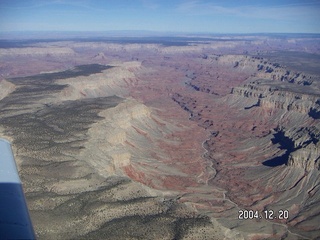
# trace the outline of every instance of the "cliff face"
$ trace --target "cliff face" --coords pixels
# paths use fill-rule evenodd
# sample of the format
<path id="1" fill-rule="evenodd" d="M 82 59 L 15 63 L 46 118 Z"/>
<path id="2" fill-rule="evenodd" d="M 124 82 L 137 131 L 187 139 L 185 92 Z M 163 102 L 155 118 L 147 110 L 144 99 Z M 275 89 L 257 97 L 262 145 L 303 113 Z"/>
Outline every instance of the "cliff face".
<path id="1" fill-rule="evenodd" d="M 297 84 L 302 85 L 311 85 L 315 81 L 317 85 L 319 80 L 318 76 L 290 70 L 283 66 L 278 63 L 273 63 L 268 60 L 261 57 L 255 57 L 240 55 L 215 55 L 210 57 L 219 63 L 227 65 L 236 69 L 240 69 L 242 71 L 246 70 L 252 72 L 252 76 L 259 78 L 277 80 L 277 81 L 288 82 Z"/>
<path id="2" fill-rule="evenodd" d="M 320 170 L 320 146 L 319 141 L 317 144 L 311 143 L 306 146 L 303 147 L 305 148 L 300 148 L 292 153 L 291 152 L 289 156 L 287 165 L 290 166 L 299 167 L 308 171 L 310 171 L 314 169 L 319 170 Z"/>
<path id="3" fill-rule="evenodd" d="M 92 98 L 110 96 L 116 95 L 121 96 L 128 96 L 129 92 L 128 86 L 129 87 L 134 85 L 138 82 L 135 76 L 135 72 L 141 68 L 141 63 L 137 62 L 128 62 L 120 65 L 116 65 L 116 64 L 106 71 L 94 75 L 82 77 L 71 78 L 67 80 L 59 80 L 58 83 L 63 85 L 64 84 L 69 86 L 60 93 L 60 97 L 65 100 L 74 100 L 84 98 Z"/>
<path id="4" fill-rule="evenodd" d="M 285 152 L 282 156 L 283 163 L 284 163 L 288 166 L 296 168 L 301 169 L 307 172 L 311 172 L 313 170 L 320 170 L 319 165 L 320 156 L 319 147 L 320 131 L 319 125 L 310 127 L 306 126 L 302 127 L 298 126 L 291 128 L 279 128 L 275 129 L 274 138 L 272 139 L 274 144 L 278 144 L 280 149 L 285 150 Z M 264 162 L 268 165 L 272 164 L 271 160 Z"/>
<path id="5" fill-rule="evenodd" d="M 276 80 L 260 79 L 253 79 L 239 87 L 233 88 L 231 93 L 240 97 L 250 99 L 253 105 L 241 106 L 246 110 L 253 108 L 258 108 L 262 109 L 269 114 L 269 118 L 282 114 L 282 121 L 279 122 L 279 126 L 284 135 L 289 138 L 293 145 L 290 149 L 286 148 L 288 156 L 285 162 L 288 166 L 299 167 L 309 171 L 313 169 L 319 169 L 319 161 L 318 142 L 320 138 L 319 131 L 320 95 L 316 88 L 311 85 L 302 85 L 298 82 L 281 82 Z M 309 120 L 312 127 L 304 126 Z"/>
<path id="6" fill-rule="evenodd" d="M 257 100 L 256 106 L 259 106 L 267 109 L 279 109 L 287 111 L 293 111 L 302 113 L 307 114 L 312 117 L 316 119 L 318 118 L 320 104 L 320 95 L 315 89 L 310 86 L 297 86 L 293 84 L 288 83 L 284 83 L 276 81 L 271 81 L 267 79 L 257 79 L 238 87 L 233 88 L 231 92 L 233 94 L 248 98 L 255 99 Z"/>

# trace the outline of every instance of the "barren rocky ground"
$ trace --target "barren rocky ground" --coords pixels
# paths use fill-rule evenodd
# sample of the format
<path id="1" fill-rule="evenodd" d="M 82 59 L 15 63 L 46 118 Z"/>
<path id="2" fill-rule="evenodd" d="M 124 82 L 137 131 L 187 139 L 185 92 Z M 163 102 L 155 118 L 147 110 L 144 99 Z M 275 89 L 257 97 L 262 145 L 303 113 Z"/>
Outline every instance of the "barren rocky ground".
<path id="1" fill-rule="evenodd" d="M 0 135 L 11 140 L 35 230 L 39 239 L 279 239 L 315 239 L 320 236 L 319 222 L 320 116 L 320 76 L 318 72 L 319 38 L 283 39 L 256 36 L 227 41 L 219 40 L 183 44 L 135 43 L 114 43 L 73 41 L 39 42 L 20 48 L 0 49 L 1 86 L 0 91 Z M 239 219 L 242 210 L 258 211 L 259 217 L 251 219 Z M 280 210 L 288 211 L 289 216 L 281 219 Z M 265 210 L 273 212 L 276 219 L 264 214 Z M 303 65 L 296 65 L 300 58 Z M 308 60 L 311 54 L 313 61 Z"/>

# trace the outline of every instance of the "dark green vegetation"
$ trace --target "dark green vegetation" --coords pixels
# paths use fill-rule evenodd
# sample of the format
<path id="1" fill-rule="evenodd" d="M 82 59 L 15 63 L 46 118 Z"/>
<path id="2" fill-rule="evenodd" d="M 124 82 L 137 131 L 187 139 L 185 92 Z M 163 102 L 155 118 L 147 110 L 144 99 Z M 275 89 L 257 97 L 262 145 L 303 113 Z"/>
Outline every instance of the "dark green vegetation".
<path id="1" fill-rule="evenodd" d="M 115 97 L 88 99 L 73 101 L 68 101 L 57 104 L 47 104 L 42 107 L 38 107 L 37 112 L 27 112 L 16 115 L 12 111 L 16 112 L 23 111 L 24 107 L 30 106 L 34 102 L 39 100 L 36 98 L 28 99 L 24 96 L 23 100 L 25 104 L 17 103 L 15 107 L 10 109 L 3 107 L 0 111 L 1 116 L 0 120 L 0 124 L 7 129 L 6 134 L 11 136 L 15 139 L 13 144 L 23 149 L 35 151 L 34 154 L 40 156 L 45 149 L 47 153 L 53 154 L 52 158 L 56 158 L 65 151 L 71 151 L 81 148 L 80 142 L 86 139 L 85 135 L 90 125 L 100 119 L 98 113 L 102 110 L 107 108 L 116 106 L 122 99 L 115 96 Z M 72 142 L 77 142 L 77 146 L 73 146 Z M 73 141 L 68 141 L 68 138 L 73 139 Z M 17 109 L 20 105 L 23 109 Z M 23 91 L 18 93 L 24 95 Z M 12 107 L 12 103 L 8 106 Z M 17 93 L 12 96 L 17 96 Z"/>
<path id="2" fill-rule="evenodd" d="M 89 65 L 77 67 L 78 71 L 69 70 L 58 73 L 43 74 L 29 77 L 10 79 L 14 84 L 18 81 L 19 85 L 17 89 L 9 95 L 0 101 L 0 125 L 4 130 L 5 135 L 9 136 L 14 139 L 12 143 L 15 148 L 19 149 L 20 157 L 29 160 L 24 162 L 21 172 L 22 178 L 27 188 L 35 188 L 45 189 L 46 177 L 56 178 L 56 181 L 63 180 L 64 176 L 68 178 L 68 168 L 75 163 L 70 162 L 65 162 L 63 168 L 59 167 L 61 163 L 55 163 L 55 161 L 66 161 L 75 160 L 72 156 L 80 151 L 88 137 L 87 132 L 91 125 L 101 119 L 98 115 L 100 111 L 115 106 L 123 100 L 119 97 L 115 96 L 110 97 L 85 99 L 73 101 L 67 101 L 47 103 L 57 93 L 63 89 L 65 85 L 54 84 L 54 80 L 79 75 L 82 71 L 87 74 L 99 71 L 105 66 L 97 65 Z M 37 168 L 40 172 L 40 174 L 29 172 L 30 168 Z"/>
<path id="3" fill-rule="evenodd" d="M 62 85 L 55 83 L 55 80 L 63 79 L 80 76 L 88 76 L 92 74 L 99 73 L 111 67 L 97 64 L 91 64 L 85 65 L 78 66 L 72 69 L 59 72 L 39 74 L 34 76 L 22 77 L 7 79 L 18 87 L 8 96 L 3 99 L 0 103 L 1 114 L 12 110 L 16 110 L 10 114 L 17 115 L 19 111 L 24 112 L 28 111 L 29 108 L 32 111 L 32 109 L 37 106 L 41 109 L 44 107 L 41 103 L 41 99 L 53 98 L 54 94 L 58 93 L 68 85 Z M 1 120 L 4 121 L 2 116 Z"/>
<path id="4" fill-rule="evenodd" d="M 124 218 L 116 219 L 106 224 L 98 231 L 93 232 L 86 235 L 84 239 L 95 239 L 101 237 L 105 239 L 168 239 L 169 236 L 172 236 L 172 239 L 177 240 L 183 239 L 189 230 L 195 227 L 212 227 L 208 218 L 199 216 L 195 218 L 194 217 L 178 218 L 174 216 L 174 206 L 168 212 L 164 214 L 150 215 L 145 216 L 143 215 L 137 215 L 129 217 Z"/>
<path id="5" fill-rule="evenodd" d="M 18 85 L 28 85 L 32 84 L 37 85 L 44 83 L 50 83 L 54 81 L 55 80 L 71 78 L 75 78 L 81 76 L 88 76 L 92 74 L 100 73 L 105 70 L 112 68 L 112 66 L 108 66 L 97 64 L 90 64 L 86 65 L 81 65 L 74 67 L 75 68 L 59 72 L 47 73 L 40 74 L 28 77 L 20 77 L 8 79 L 11 82 Z M 28 87 L 32 87 L 34 86 L 30 86 Z"/>

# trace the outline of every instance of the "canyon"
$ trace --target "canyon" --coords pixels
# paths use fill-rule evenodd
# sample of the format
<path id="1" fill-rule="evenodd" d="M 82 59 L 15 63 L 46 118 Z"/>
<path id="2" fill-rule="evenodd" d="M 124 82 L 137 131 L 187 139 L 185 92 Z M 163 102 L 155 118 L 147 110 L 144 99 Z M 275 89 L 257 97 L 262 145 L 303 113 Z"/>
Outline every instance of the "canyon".
<path id="1" fill-rule="evenodd" d="M 90 39 L 45 41 L 45 39 L 24 43 L 19 47 L 0 47 L 0 136 L 11 141 L 35 231 L 39 239 L 315 239 L 320 237 L 320 140 L 320 37 L 274 36 L 232 36 L 169 38 L 164 42 L 121 42 Z M 259 213 L 257 217 L 240 219 L 242 210 Z M 272 211 L 273 217 L 264 215 L 264 211 Z M 279 215 L 283 210 L 289 214 L 284 218 Z"/>

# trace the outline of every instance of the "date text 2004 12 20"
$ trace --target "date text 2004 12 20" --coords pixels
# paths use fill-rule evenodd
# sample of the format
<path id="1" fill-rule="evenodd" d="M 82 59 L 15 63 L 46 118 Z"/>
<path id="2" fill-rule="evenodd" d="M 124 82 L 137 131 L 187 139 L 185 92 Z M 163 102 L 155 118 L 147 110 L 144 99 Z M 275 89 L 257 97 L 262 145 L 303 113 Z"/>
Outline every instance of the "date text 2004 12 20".
<path id="1" fill-rule="evenodd" d="M 238 213 L 238 219 L 241 220 L 259 219 L 274 220 L 274 219 L 285 220 L 289 218 L 289 211 L 287 210 L 280 210 L 276 211 L 269 209 L 270 210 L 265 210 L 260 212 L 256 210 L 249 210 L 243 209 L 245 210 L 239 210 Z"/>

